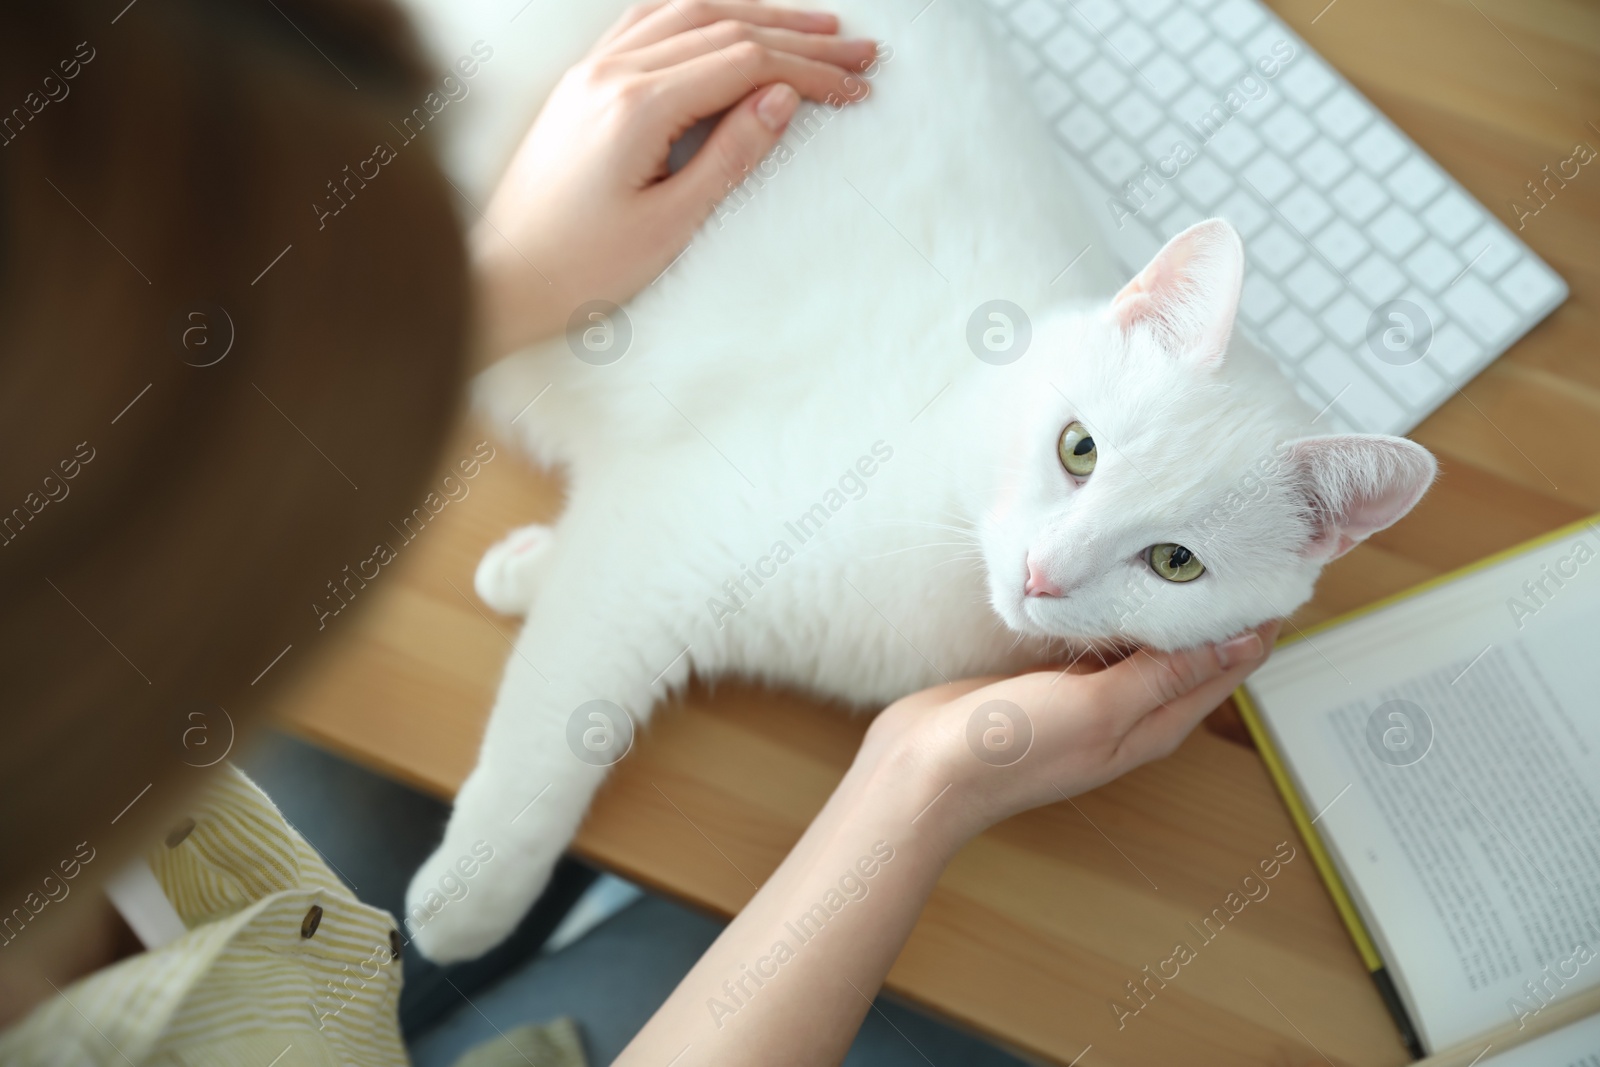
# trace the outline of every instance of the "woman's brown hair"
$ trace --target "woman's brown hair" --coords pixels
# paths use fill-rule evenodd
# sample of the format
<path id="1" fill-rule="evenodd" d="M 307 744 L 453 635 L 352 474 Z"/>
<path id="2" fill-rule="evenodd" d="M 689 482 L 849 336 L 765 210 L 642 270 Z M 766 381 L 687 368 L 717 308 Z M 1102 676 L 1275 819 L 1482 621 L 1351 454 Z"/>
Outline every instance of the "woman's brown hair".
<path id="1" fill-rule="evenodd" d="M 206 779 L 211 762 L 272 686 L 328 643 L 313 608 L 416 502 L 458 397 L 468 307 L 464 255 L 447 188 L 424 140 L 403 145 L 389 126 L 434 88 L 403 21 L 388 5 L 355 0 L 118 0 L 7 6 L 0 30 L 0 710 L 0 927 L 85 843 L 102 875 Z M 392 158 L 373 164 L 377 145 L 390 144 Z"/>

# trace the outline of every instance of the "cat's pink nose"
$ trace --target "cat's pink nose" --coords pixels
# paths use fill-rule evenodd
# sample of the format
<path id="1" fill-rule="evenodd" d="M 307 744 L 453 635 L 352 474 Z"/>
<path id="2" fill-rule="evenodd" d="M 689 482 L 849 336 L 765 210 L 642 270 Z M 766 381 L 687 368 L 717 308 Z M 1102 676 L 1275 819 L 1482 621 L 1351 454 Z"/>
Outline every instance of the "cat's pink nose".
<path id="1" fill-rule="evenodd" d="M 1030 555 L 1026 560 L 1027 570 L 1027 579 L 1025 585 L 1025 595 L 1031 597 L 1059 597 L 1062 593 L 1057 585 L 1044 576 L 1039 566 Z"/>

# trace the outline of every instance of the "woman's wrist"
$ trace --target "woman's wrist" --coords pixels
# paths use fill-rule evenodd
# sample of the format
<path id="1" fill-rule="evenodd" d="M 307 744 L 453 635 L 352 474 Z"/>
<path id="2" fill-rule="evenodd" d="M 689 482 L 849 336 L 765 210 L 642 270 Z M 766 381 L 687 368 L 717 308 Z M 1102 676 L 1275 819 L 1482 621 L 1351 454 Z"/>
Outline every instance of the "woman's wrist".
<path id="1" fill-rule="evenodd" d="M 477 366 L 486 366 L 514 352 L 558 333 L 562 326 L 544 290 L 550 288 L 530 264 L 523 261 L 514 250 L 508 250 L 503 239 L 491 232 L 486 233 L 481 225 L 469 236 L 468 250 L 474 294 Z"/>
<path id="2" fill-rule="evenodd" d="M 946 745 L 930 744 L 913 730 L 901 730 L 888 737 L 868 737 L 841 788 L 849 788 L 848 776 L 859 780 L 853 806 L 857 810 L 904 816 L 907 842 L 914 842 L 947 863 L 966 843 L 997 821 L 970 787 L 970 769 L 952 764 Z"/>

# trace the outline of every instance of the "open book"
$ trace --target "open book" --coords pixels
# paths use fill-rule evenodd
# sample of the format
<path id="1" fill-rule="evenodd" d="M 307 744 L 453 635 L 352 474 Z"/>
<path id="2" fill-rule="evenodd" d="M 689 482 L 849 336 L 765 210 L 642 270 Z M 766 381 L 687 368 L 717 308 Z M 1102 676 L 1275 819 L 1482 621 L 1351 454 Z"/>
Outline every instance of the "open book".
<path id="1" fill-rule="evenodd" d="M 1240 704 L 1358 942 L 1376 974 L 1381 966 L 1426 1050 L 1433 1052 L 1500 1034 L 1495 1052 L 1572 1014 L 1573 1001 L 1600 993 L 1600 521 L 1586 520 L 1287 641 L 1240 692 Z M 1600 1064 L 1600 1022 L 1592 1018 L 1559 1031 L 1582 1054 L 1528 1063 Z"/>

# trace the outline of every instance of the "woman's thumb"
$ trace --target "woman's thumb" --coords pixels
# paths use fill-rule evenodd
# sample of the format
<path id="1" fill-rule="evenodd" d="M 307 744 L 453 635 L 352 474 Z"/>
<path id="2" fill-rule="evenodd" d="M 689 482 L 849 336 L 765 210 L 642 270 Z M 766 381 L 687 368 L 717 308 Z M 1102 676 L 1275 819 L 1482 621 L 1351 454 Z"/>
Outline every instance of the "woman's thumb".
<path id="1" fill-rule="evenodd" d="M 733 191 L 776 144 L 796 110 L 801 98 L 794 88 L 784 83 L 777 83 L 752 93 L 725 115 L 697 154 L 674 180 L 682 185 L 682 194 L 701 204 L 700 219 L 708 215 Z"/>
<path id="2" fill-rule="evenodd" d="M 1173 652 L 1149 652 L 1141 650 L 1102 674 L 1110 699 L 1122 705 L 1121 712 L 1133 721 L 1154 709 L 1176 705 L 1204 705 L 1207 711 L 1267 656 L 1279 627 L 1275 621 L 1217 644 Z"/>

